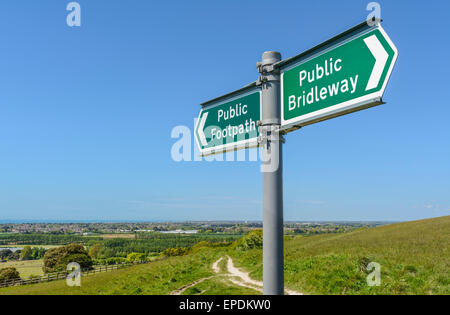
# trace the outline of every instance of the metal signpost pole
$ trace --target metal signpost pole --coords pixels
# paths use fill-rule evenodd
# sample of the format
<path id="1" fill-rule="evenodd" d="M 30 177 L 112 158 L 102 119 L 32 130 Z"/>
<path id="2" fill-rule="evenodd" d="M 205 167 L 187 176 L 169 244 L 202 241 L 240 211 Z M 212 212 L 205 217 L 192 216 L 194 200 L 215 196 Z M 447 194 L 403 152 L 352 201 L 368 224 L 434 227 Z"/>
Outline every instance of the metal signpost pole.
<path id="1" fill-rule="evenodd" d="M 281 54 L 277 52 L 265 52 L 262 57 L 262 62 L 258 63 L 259 71 L 262 75 L 259 82 L 262 86 L 262 101 L 263 105 L 262 118 L 260 123 L 261 129 L 263 188 L 263 282 L 264 286 L 263 293 L 266 295 L 284 295 L 284 289 L 283 223 L 283 192 L 282 173 L 283 169 L 282 160 L 282 138 L 279 134 L 280 122 L 281 124 L 280 76 L 279 72 L 273 68 L 273 64 L 281 60 Z"/>

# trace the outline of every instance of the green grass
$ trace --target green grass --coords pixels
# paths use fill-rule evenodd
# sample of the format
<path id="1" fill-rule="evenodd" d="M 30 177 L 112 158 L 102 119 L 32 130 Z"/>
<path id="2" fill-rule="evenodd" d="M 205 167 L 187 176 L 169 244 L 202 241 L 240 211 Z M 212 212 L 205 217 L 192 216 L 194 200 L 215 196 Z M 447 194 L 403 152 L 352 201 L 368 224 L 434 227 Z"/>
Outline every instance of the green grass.
<path id="1" fill-rule="evenodd" d="M 148 264 L 130 267 L 122 270 L 94 275 L 82 278 L 82 283 L 81 287 L 68 287 L 64 281 L 58 281 L 25 286 L 0 289 L 0 295 L 8 294 L 57 295 L 85 295 L 90 294 L 107 295 L 111 294 L 116 295 L 167 294 L 183 286 L 191 283 L 201 278 L 212 276 L 213 272 L 211 268 L 212 263 L 224 254 L 223 250 L 206 250 L 204 249 L 190 255 L 178 257 L 173 257 Z"/>
<path id="2" fill-rule="evenodd" d="M 308 237 L 297 237 L 286 242 L 285 259 L 285 282 L 287 287 L 308 294 L 450 294 L 450 217 L 439 218 L 391 225 L 369 229 L 365 229 L 338 235 L 323 235 Z M 262 252 L 258 250 L 252 250 L 243 255 L 236 251 L 230 251 L 237 265 L 251 271 L 251 276 L 256 279 L 262 280 Z M 381 266 L 381 287 L 368 287 L 366 280 L 368 273 L 365 268 L 369 262 L 378 262 Z"/>

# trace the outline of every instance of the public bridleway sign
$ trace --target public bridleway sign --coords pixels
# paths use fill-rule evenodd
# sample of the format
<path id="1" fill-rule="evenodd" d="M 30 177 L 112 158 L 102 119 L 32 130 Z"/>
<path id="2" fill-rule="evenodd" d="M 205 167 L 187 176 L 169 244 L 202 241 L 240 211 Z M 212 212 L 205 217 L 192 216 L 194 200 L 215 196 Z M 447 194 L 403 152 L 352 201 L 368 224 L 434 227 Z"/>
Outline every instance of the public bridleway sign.
<path id="1" fill-rule="evenodd" d="M 336 42 L 314 54 L 306 55 L 291 61 L 284 61 L 281 70 L 281 119 L 282 129 L 288 131 L 317 122 L 377 105 L 382 104 L 382 97 L 398 55 L 396 48 L 380 25 L 376 27 Z"/>

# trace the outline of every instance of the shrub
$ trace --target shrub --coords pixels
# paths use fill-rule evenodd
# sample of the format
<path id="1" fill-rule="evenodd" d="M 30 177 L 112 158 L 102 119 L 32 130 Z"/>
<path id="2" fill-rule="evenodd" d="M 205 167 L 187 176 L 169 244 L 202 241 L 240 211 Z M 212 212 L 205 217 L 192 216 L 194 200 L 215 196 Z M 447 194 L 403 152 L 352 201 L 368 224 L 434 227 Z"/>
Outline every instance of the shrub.
<path id="1" fill-rule="evenodd" d="M 68 263 L 74 262 L 78 263 L 83 270 L 90 269 L 93 263 L 87 252 L 81 244 L 71 244 L 69 245 L 51 249 L 46 252 L 44 256 L 44 265 L 43 269 L 45 273 L 55 272 L 60 271 L 65 271 Z"/>
<path id="2" fill-rule="evenodd" d="M 130 262 L 139 262 L 146 261 L 147 255 L 143 253 L 131 253 L 127 255 L 127 260 Z"/>
<path id="3" fill-rule="evenodd" d="M 127 262 L 127 259 L 120 257 L 114 257 L 106 259 L 105 264 L 108 265 L 112 265 L 121 264 Z"/>
<path id="4" fill-rule="evenodd" d="M 9 280 L 20 279 L 20 275 L 16 268 L 12 267 L 10 267 L 6 268 L 0 269 L 0 282 L 8 281 Z"/>
<path id="5" fill-rule="evenodd" d="M 93 265 L 106 265 L 106 259 L 93 259 Z"/>
<path id="6" fill-rule="evenodd" d="M 263 245 L 263 234 L 262 230 L 255 230 L 242 237 L 240 240 L 236 241 L 234 247 L 238 250 L 260 249 Z"/>
<path id="7" fill-rule="evenodd" d="M 93 263 L 91 258 L 86 254 L 82 253 L 84 254 L 70 254 L 65 256 L 61 259 L 61 263 L 65 270 L 67 265 L 73 262 L 75 262 L 79 264 L 83 271 L 91 268 Z"/>
<path id="8" fill-rule="evenodd" d="M 30 260 L 32 257 L 32 250 L 30 246 L 26 246 L 22 248 L 21 254 L 20 256 L 22 260 Z"/>
<path id="9" fill-rule="evenodd" d="M 103 250 L 103 245 L 98 243 L 93 245 L 92 245 L 89 250 L 89 256 L 94 259 L 96 258 L 100 258 L 101 255 Z"/>
<path id="10" fill-rule="evenodd" d="M 188 253 L 189 251 L 189 249 L 187 248 L 168 248 L 162 252 L 162 256 L 170 257 L 173 256 L 182 256 Z"/>
<path id="11" fill-rule="evenodd" d="M 193 246 L 192 245 L 192 250 L 195 250 L 193 251 L 200 249 L 200 248 L 211 247 L 212 244 L 206 241 L 201 241 L 199 242 Z"/>
<path id="12" fill-rule="evenodd" d="M 196 252 L 203 249 L 208 248 L 214 248 L 227 247 L 231 245 L 232 243 L 231 241 L 211 242 L 204 241 L 200 241 L 190 248 L 189 251 Z"/>
<path id="13" fill-rule="evenodd" d="M 13 252 L 9 249 L 3 249 L 5 250 L 0 250 L 0 258 L 1 260 L 8 259 L 13 255 Z"/>
<path id="14" fill-rule="evenodd" d="M 39 247 L 33 247 L 32 250 L 31 259 L 35 260 L 42 259 L 44 257 L 46 250 L 45 248 Z"/>

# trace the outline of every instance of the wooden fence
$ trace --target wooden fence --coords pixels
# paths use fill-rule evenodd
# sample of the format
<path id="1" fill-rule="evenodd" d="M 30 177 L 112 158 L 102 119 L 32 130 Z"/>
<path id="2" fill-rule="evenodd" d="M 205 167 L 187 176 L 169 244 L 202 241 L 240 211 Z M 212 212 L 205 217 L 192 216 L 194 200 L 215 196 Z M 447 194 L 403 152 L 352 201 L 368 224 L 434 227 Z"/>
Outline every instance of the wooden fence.
<path id="1" fill-rule="evenodd" d="M 19 286 L 39 283 L 60 280 L 65 280 L 70 273 L 71 272 L 54 272 L 56 273 L 51 273 L 29 279 L 23 280 L 25 279 L 17 279 L 9 280 L 4 282 L 0 282 L 0 288 L 15 286 Z M 95 265 L 93 269 L 89 270 L 82 271 L 81 274 L 84 277 L 104 272 L 109 272 L 115 270 L 122 269 L 133 265 L 150 263 L 148 262 L 135 262 L 133 263 L 127 263 L 114 265 L 96 266 Z"/>

